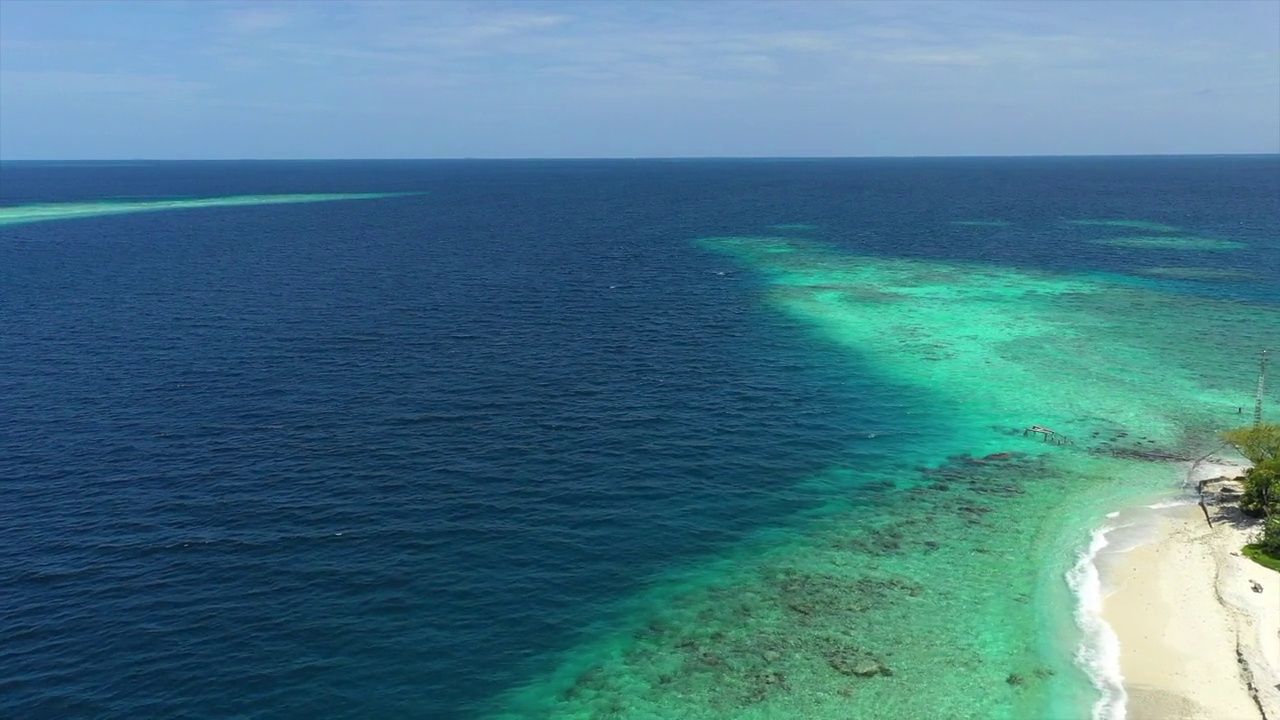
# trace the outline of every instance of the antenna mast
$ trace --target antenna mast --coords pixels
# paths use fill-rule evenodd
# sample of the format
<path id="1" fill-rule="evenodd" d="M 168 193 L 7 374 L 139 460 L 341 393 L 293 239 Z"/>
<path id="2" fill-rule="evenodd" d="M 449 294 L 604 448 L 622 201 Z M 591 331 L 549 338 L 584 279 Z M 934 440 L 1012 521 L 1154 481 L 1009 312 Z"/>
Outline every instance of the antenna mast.
<path id="1" fill-rule="evenodd" d="M 1262 408 L 1267 360 L 1267 350 L 1261 350 L 1260 366 L 1255 404 L 1254 421 L 1255 426 L 1261 425 L 1262 421 Z"/>

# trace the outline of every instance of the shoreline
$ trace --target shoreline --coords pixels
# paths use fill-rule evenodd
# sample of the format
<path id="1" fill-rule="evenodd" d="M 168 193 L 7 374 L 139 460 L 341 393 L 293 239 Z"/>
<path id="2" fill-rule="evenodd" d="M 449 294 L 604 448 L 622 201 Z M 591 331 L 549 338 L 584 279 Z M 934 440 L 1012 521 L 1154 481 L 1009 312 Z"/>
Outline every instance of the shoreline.
<path id="1" fill-rule="evenodd" d="M 1091 611 L 1104 628 L 1091 634 L 1097 647 L 1082 650 L 1082 661 L 1091 661 L 1090 675 L 1104 696 L 1093 712 L 1097 720 L 1280 720 L 1280 574 L 1259 565 L 1239 553 L 1261 523 L 1242 514 L 1229 497 L 1217 494 L 1223 485 L 1239 485 L 1233 482 L 1210 481 L 1205 487 L 1206 510 L 1213 522 L 1209 528 L 1204 513 L 1192 498 L 1187 503 L 1158 503 L 1111 514 L 1106 525 L 1095 532 L 1088 561 L 1096 574 L 1092 604 L 1081 594 L 1081 620 Z M 1218 464 L 1202 468 L 1197 479 L 1239 476 L 1244 467 Z"/>

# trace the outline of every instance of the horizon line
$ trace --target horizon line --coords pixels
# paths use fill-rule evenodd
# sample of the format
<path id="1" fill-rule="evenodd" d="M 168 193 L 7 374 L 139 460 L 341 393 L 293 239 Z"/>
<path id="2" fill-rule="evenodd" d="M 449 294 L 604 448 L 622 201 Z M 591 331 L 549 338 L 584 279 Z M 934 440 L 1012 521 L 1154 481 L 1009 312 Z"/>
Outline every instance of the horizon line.
<path id="1" fill-rule="evenodd" d="M 304 158 L 272 157 L 214 158 L 173 158 L 153 157 L 113 158 L 48 158 L 0 159 L 0 164 L 27 163 L 89 163 L 220 162 L 455 162 L 464 161 L 487 162 L 563 161 L 570 162 L 607 161 L 773 160 L 792 161 L 838 160 L 945 159 L 1065 159 L 1235 157 L 1267 157 L 1280 156 L 1280 151 L 1249 152 L 1137 153 L 1104 154 L 1084 153 L 1069 154 L 879 155 L 761 155 L 757 156 L 735 155 L 647 156 L 494 156 L 385 157 L 326 157 Z"/>

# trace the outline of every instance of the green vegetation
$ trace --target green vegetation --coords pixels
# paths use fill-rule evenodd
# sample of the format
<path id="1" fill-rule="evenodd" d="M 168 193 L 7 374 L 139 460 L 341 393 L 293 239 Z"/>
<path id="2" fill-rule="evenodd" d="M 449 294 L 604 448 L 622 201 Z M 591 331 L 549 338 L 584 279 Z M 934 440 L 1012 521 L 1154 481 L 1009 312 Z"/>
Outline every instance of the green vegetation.
<path id="1" fill-rule="evenodd" d="M 1240 507 L 1247 513 L 1259 517 L 1280 517 L 1280 460 L 1273 459 L 1258 463 L 1247 471 L 1244 477 L 1245 488 Z M 1280 551 L 1280 527 L 1277 527 L 1276 549 Z"/>
<path id="2" fill-rule="evenodd" d="M 1241 501 L 1241 509 L 1247 514 L 1266 518 L 1258 542 L 1245 548 L 1245 555 L 1268 567 L 1280 571 L 1280 424 L 1261 424 L 1227 431 L 1222 434 L 1224 440 L 1235 447 L 1254 464 L 1244 475 L 1244 491 Z"/>
<path id="3" fill-rule="evenodd" d="M 1256 545 L 1260 550 L 1271 555 L 1278 560 L 1280 560 L 1280 513 L 1273 513 L 1266 518 L 1261 539 Z"/>
<path id="4" fill-rule="evenodd" d="M 1236 448 L 1245 457 L 1256 465 L 1268 461 L 1280 458 L 1280 424 L 1265 423 L 1226 431 L 1222 435 L 1223 440 Z"/>
<path id="5" fill-rule="evenodd" d="M 1260 544 L 1251 544 L 1245 546 L 1242 551 L 1245 556 L 1265 567 L 1275 571 L 1280 572 L 1280 558 L 1267 553 Z"/>

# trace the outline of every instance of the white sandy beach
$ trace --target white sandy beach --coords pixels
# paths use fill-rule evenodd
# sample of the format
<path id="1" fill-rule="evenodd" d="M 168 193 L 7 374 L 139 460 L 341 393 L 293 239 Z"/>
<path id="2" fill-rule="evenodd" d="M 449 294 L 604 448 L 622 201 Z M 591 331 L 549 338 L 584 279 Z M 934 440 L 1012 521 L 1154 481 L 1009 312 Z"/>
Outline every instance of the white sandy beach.
<path id="1" fill-rule="evenodd" d="M 1280 573 L 1264 568 L 1238 553 L 1255 531 L 1257 522 L 1242 515 L 1233 504 L 1208 506 L 1214 522 L 1210 529 L 1198 505 L 1182 506 L 1161 513 L 1155 540 L 1113 557 L 1102 567 L 1104 584 L 1114 590 L 1103 601 L 1103 617 L 1111 626 L 1120 641 L 1120 664 L 1128 700 L 1126 717 L 1132 720 L 1280 720 Z M 1207 487 L 1206 494 L 1217 491 L 1219 483 Z M 1253 583 L 1261 585 L 1262 592 L 1254 592 Z"/>

